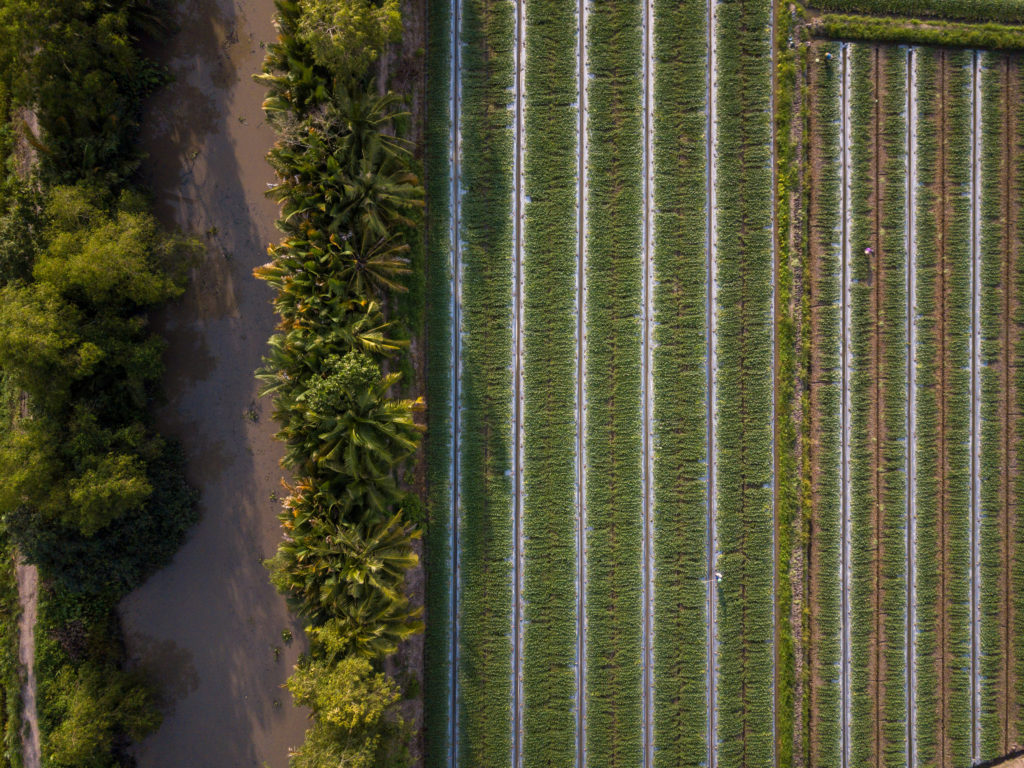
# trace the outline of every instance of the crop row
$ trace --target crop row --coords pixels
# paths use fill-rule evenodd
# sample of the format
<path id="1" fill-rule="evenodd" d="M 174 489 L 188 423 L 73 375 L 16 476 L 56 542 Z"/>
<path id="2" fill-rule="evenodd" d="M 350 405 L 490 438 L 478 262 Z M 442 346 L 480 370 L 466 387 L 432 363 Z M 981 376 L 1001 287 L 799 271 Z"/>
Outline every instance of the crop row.
<path id="1" fill-rule="evenodd" d="M 643 209 L 641 3 L 620 0 L 595 3 L 588 19 L 589 113 L 587 324 L 590 341 L 586 366 L 588 411 L 586 436 L 588 464 L 586 490 L 587 519 L 588 623 L 587 675 L 587 750 L 593 766 L 635 766 L 641 756 L 641 607 L 642 495 L 641 346 L 642 213 Z"/>
<path id="2" fill-rule="evenodd" d="M 575 754 L 576 580 L 575 485 L 576 375 L 577 155 L 576 0 L 548 0 L 526 4 L 525 141 L 525 220 L 524 307 L 524 462 L 525 600 L 523 750 L 523 766 L 572 765 Z"/>
<path id="3" fill-rule="evenodd" d="M 453 4 L 437 2 L 428 4 L 428 34 L 427 69 L 433 74 L 428 80 L 426 96 L 425 187 L 427 196 L 425 253 L 427 292 L 426 310 L 428 328 L 426 394 L 428 407 L 425 449 L 430 522 L 426 534 L 426 563 L 427 575 L 426 606 L 428 617 L 424 649 L 424 720 L 425 766 L 435 768 L 446 765 L 451 739 L 451 654 L 453 638 L 451 588 L 451 551 L 453 490 L 451 481 L 452 473 L 453 424 L 451 403 L 455 375 L 451 351 L 453 293 L 451 218 L 454 214 L 450 176 L 454 171 L 449 154 L 453 128 L 449 105 L 455 86 L 449 75 L 452 68 Z"/>
<path id="4" fill-rule="evenodd" d="M 461 514 L 458 555 L 460 566 L 458 710 L 460 762 L 467 765 L 501 765 L 509 761 L 512 733 L 510 718 L 512 659 L 511 641 L 513 518 L 511 399 L 512 373 L 513 220 L 511 215 L 513 132 L 508 104 L 513 83 L 514 9 L 512 0 L 464 0 L 462 24 L 462 188 L 468 191 L 461 204 L 462 265 L 462 355 L 460 441 Z"/>
<path id="5" fill-rule="evenodd" d="M 1006 752 L 1004 739 L 1005 711 L 999 705 L 1000 690 L 1003 683 L 1004 655 L 1008 650 L 1001 621 L 1005 602 L 1002 585 L 1009 564 L 1003 565 L 1007 489 L 1004 485 L 1004 472 L 1009 469 L 1001 411 L 1002 397 L 1010 350 L 1004 344 L 1006 302 L 1009 298 L 1006 269 L 1012 264 L 1008 241 L 1010 218 L 1004 207 L 1010 200 L 1004 196 L 1005 174 L 1010 172 L 1006 151 L 1007 127 L 1003 104 L 1007 95 L 1004 57 L 986 54 L 982 73 L 981 96 L 982 100 L 981 275 L 982 282 L 980 315 L 981 329 L 981 436 L 980 497 L 982 508 L 980 670 L 982 677 L 980 729 L 982 759 L 989 759 Z"/>
<path id="6" fill-rule="evenodd" d="M 1016 95 L 1021 87 L 1021 70 L 1016 59 L 986 53 L 982 58 L 981 108 L 982 142 L 980 319 L 981 341 L 981 405 L 980 483 L 981 523 L 980 672 L 981 676 L 980 759 L 987 760 L 1009 751 L 1021 727 L 1015 718 L 1022 691 L 1014 689 L 1014 678 L 1020 679 L 1020 645 L 1015 639 L 1014 613 L 1020 611 L 1021 580 L 1018 575 L 1023 532 L 1013 524 L 1022 489 L 1015 444 L 1020 434 L 1020 313 L 1016 306 L 1021 288 L 1021 243 L 1017 219 L 1021 204 L 1022 157 L 1020 128 L 1024 123 Z"/>
<path id="7" fill-rule="evenodd" d="M 654 429 L 657 439 L 653 481 L 657 513 L 655 531 L 655 663 L 655 766 L 698 766 L 707 762 L 707 704 L 706 691 L 707 641 L 706 608 L 708 483 L 707 426 L 708 411 L 706 302 L 707 298 L 707 75 L 708 25 L 706 0 L 655 0 L 655 29 L 654 142 L 655 272 Z"/>
<path id="8" fill-rule="evenodd" d="M 717 197 L 718 331 L 716 512 L 720 543 L 718 625 L 720 640 L 718 696 L 718 761 L 721 766 L 766 765 L 773 761 L 773 569 L 773 363 L 772 340 L 773 308 L 773 204 L 771 95 L 772 91 L 771 10 L 769 4 L 746 0 L 718 3 L 718 66 Z"/>
<path id="9" fill-rule="evenodd" d="M 970 276 L 970 53 L 920 50 L 919 55 L 919 179 L 917 221 L 917 302 L 919 339 L 917 381 L 917 551 L 919 564 L 917 580 L 918 627 L 917 644 L 917 741 L 921 764 L 968 764 L 971 760 L 970 591 L 970 466 L 969 445 L 970 409 L 969 366 L 971 289 Z"/>
<path id="10" fill-rule="evenodd" d="M 1011 23 L 1024 23 L 1024 9 L 1014 0 L 931 0 L 812 0 L 808 6 L 818 9 L 849 13 L 859 13 L 882 16 L 898 15 L 916 18 L 924 17 Z"/>
<path id="11" fill-rule="evenodd" d="M 851 759 L 856 764 L 904 765 L 906 758 L 905 632 L 906 613 L 906 307 L 906 53 L 898 49 L 851 45 L 852 173 L 851 184 L 852 228 L 849 254 L 852 350 L 850 443 L 851 601 Z"/>
<path id="12" fill-rule="evenodd" d="M 808 279 L 811 308 L 813 343 L 809 390 L 814 432 L 818 436 L 811 449 L 814 527 L 811 549 L 810 637 L 813 668 L 811 696 L 815 727 L 810 740 L 812 765 L 841 765 L 841 654 L 842 608 L 840 591 L 842 491 L 841 414 L 842 383 L 841 298 L 843 231 L 841 136 L 841 91 L 842 79 L 840 43 L 826 42 L 814 48 L 813 81 L 813 172 L 809 246 L 812 251 L 813 267 Z"/>

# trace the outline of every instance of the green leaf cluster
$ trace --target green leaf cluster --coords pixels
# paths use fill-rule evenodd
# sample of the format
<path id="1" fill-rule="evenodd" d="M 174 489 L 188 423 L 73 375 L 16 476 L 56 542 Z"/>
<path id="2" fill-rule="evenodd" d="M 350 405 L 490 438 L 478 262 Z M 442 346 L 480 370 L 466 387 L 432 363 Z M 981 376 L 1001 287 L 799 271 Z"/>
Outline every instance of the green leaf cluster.
<path id="1" fill-rule="evenodd" d="M 405 573 L 419 562 L 412 543 L 420 536 L 417 501 L 400 483 L 401 472 L 418 449 L 421 429 L 414 419 L 423 402 L 394 396 L 402 374 L 381 370 L 401 361 L 408 343 L 388 317 L 394 296 L 407 289 L 411 230 L 417 225 L 423 194 L 408 142 L 399 136 L 404 114 L 395 95 L 378 96 L 366 69 L 395 33 L 397 5 L 277 1 L 279 39 L 270 46 L 259 81 L 269 89 L 264 108 L 279 137 L 268 158 L 279 180 L 267 195 L 282 205 L 278 226 L 285 240 L 269 249 L 270 261 L 254 273 L 276 290 L 274 304 L 280 321 L 263 368 L 256 374 L 274 400 L 274 413 L 286 451 L 282 464 L 296 476 L 279 518 L 285 534 L 276 556 L 267 562 L 273 582 L 307 624 L 312 649 L 288 683 L 298 704 L 312 707 L 314 722 L 302 747 L 292 754 L 292 765 L 406 765 L 406 729 L 387 715 L 400 697 L 395 684 L 383 676 L 369 677 L 369 669 L 396 650 L 400 642 L 422 629 L 421 608 L 411 607 L 405 593 Z M 385 698 L 376 703 L 362 697 L 379 694 Z"/>

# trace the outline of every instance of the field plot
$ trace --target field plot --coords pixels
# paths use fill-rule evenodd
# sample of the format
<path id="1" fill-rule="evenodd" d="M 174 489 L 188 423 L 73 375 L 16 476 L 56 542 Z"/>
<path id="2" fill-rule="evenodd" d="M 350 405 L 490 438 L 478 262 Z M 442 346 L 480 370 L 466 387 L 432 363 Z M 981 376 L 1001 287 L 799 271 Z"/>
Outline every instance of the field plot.
<path id="1" fill-rule="evenodd" d="M 430 492 L 426 766 L 708 766 L 719 768 L 780 765 L 817 766 L 966 766 L 1010 752 L 1021 742 L 1024 650 L 1024 520 L 1015 511 L 1024 486 L 1017 451 L 1023 410 L 1020 210 L 1024 173 L 1021 61 L 1014 55 L 815 39 L 788 60 L 797 63 L 800 180 L 776 180 L 772 41 L 777 9 L 763 0 L 456 0 L 432 7 L 427 152 L 430 406 L 428 452 Z M 793 219 L 783 221 L 801 266 L 791 279 L 777 262 L 775 193 L 791 183 Z M 776 515 L 783 494 L 795 515 L 804 540 L 779 543 Z M 802 319 L 780 335 L 779 317 L 796 306 Z M 790 366 L 782 386 L 776 367 L 783 338 Z M 775 552 L 793 548 L 793 560 L 780 567 Z"/>
<path id="2" fill-rule="evenodd" d="M 815 44 L 807 77 L 812 89 L 812 146 L 808 216 L 810 259 L 810 462 L 806 479 L 813 491 L 813 533 L 808 544 L 810 712 L 806 749 L 812 764 L 873 765 L 968 765 L 1009 753 L 1019 742 L 1020 689 L 1014 631 L 1021 591 L 1013 576 L 1020 554 L 1016 499 L 1019 489 L 1015 443 L 1019 419 L 1017 351 L 1021 318 L 1015 300 L 1019 279 L 1019 109 L 1014 98 L 1020 77 L 1017 57 L 961 51 L 822 42 Z M 843 392 L 849 392 L 849 413 L 844 415 Z"/>

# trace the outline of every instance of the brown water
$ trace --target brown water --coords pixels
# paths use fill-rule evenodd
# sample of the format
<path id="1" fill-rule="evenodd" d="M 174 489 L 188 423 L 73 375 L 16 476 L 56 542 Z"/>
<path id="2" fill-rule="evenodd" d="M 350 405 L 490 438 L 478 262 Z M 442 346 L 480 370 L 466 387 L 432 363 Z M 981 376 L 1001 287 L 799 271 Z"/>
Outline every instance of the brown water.
<path id="1" fill-rule="evenodd" d="M 271 586 L 261 560 L 273 554 L 279 537 L 280 446 L 274 442 L 269 403 L 258 401 L 253 375 L 274 325 L 270 291 L 250 275 L 253 267 L 266 261 L 266 245 L 275 238 L 275 206 L 263 196 L 273 173 L 263 159 L 274 138 L 260 110 L 264 90 L 250 79 L 265 55 L 262 45 L 274 39 L 272 0 L 183 0 L 176 5 L 180 29 L 154 52 L 170 66 L 176 80 L 155 98 L 147 118 L 144 145 L 150 156 L 143 173 L 155 192 L 160 219 L 201 236 L 208 247 L 183 300 L 163 313 L 159 323 L 169 340 L 166 387 L 168 403 L 159 416 L 163 430 L 181 439 L 187 453 L 189 480 L 201 491 L 201 519 L 172 563 L 124 601 L 122 610 L 129 657 L 156 676 L 167 695 L 167 713 L 159 731 L 134 748 L 140 768 L 230 768 L 234 766 L 285 767 L 288 747 L 300 745 L 308 720 L 281 687 L 300 651 L 302 633 Z M 297 638 L 289 646 L 281 638 L 285 627 Z"/>

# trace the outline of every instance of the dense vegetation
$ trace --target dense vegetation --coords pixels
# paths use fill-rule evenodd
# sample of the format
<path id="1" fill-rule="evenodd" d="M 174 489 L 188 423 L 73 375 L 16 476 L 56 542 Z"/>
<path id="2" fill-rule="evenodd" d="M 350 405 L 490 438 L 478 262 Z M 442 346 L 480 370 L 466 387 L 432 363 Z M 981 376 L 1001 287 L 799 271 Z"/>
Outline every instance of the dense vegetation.
<path id="1" fill-rule="evenodd" d="M 851 61 L 852 160 L 850 265 L 851 341 L 852 346 L 850 448 L 851 508 L 851 691 L 852 703 L 851 754 L 857 764 L 878 761 L 886 765 L 901 766 L 906 760 L 905 632 L 906 574 L 906 352 L 906 55 L 897 49 L 857 46 L 852 46 Z"/>
<path id="2" fill-rule="evenodd" d="M 125 765 L 127 741 L 152 731 L 160 720 L 151 686 L 135 674 L 123 671 L 124 654 L 115 606 L 120 598 L 169 560 L 195 516 L 193 492 L 183 483 L 181 452 L 153 430 L 151 411 L 160 398 L 163 341 L 148 327 L 148 311 L 182 294 L 185 273 L 198 246 L 191 240 L 163 232 L 151 214 L 146 197 L 133 187 L 132 174 L 142 159 L 135 143 L 142 100 L 164 80 L 164 71 L 139 52 L 143 35 L 163 31 L 163 18 L 155 6 L 136 0 L 96 3 L 7 0 L 0 5 L 0 91 L 6 126 L 3 132 L 4 198 L 0 219 L 0 365 L 5 380 L 5 419 L 0 441 L 0 501 L 5 539 L 14 543 L 22 556 L 39 567 L 40 589 L 36 647 L 37 694 L 44 766 Z"/>
<path id="3" fill-rule="evenodd" d="M 402 325 L 385 317 L 409 275 L 410 230 L 416 226 L 422 194 L 409 146 L 399 133 L 404 117 L 395 95 L 378 96 L 368 68 L 398 31 L 396 16 L 357 0 L 344 4 L 278 1 L 279 40 L 270 46 L 259 81 L 269 89 L 264 109 L 279 138 L 269 157 L 279 180 L 268 194 L 283 206 L 278 225 L 285 239 L 269 250 L 271 260 L 255 272 L 276 290 L 275 307 L 281 319 L 260 377 L 274 400 L 275 415 L 286 450 L 283 464 L 294 476 L 280 517 L 286 537 L 269 563 L 273 582 L 307 623 L 310 648 L 287 683 L 297 703 L 312 709 L 313 723 L 304 744 L 291 755 L 292 766 L 398 766 L 408 764 L 408 728 L 398 713 L 402 687 L 382 672 L 384 659 L 422 625 L 404 590 L 406 571 L 418 562 L 412 543 L 420 534 L 419 504 L 403 486 L 401 471 L 418 448 L 420 428 L 414 418 L 420 403 L 392 395 L 402 375 L 384 372 L 403 365 Z"/>
<path id="4" fill-rule="evenodd" d="M 970 24 L 932 20 L 920 20 L 912 18 L 885 18 L 855 15 L 835 14 L 824 14 L 811 24 L 812 31 L 832 39 L 908 45 L 971 48 L 980 48 L 1010 51 L 1024 49 L 1024 26 L 993 23 Z"/>
<path id="5" fill-rule="evenodd" d="M 589 115 L 587 325 L 590 342 L 586 361 L 587 393 L 587 518 L 588 626 L 587 671 L 588 753 L 609 768 L 637 764 L 642 750 L 641 685 L 642 560 L 643 510 L 641 393 L 643 236 L 643 120 L 641 40 L 642 6 L 638 3 L 613 0 L 595 5 L 589 17 Z"/>
<path id="6" fill-rule="evenodd" d="M 808 243 L 809 255 L 804 273 L 804 293 L 812 325 L 804 328 L 802 343 L 811 350 L 806 374 L 810 391 L 805 401 L 808 410 L 802 416 L 811 426 L 803 435 L 805 456 L 804 481 L 814 493 L 807 503 L 813 510 L 813 533 L 807 542 L 810 589 L 806 597 L 810 616 L 805 636 L 809 658 L 806 693 L 805 728 L 808 735 L 808 765 L 836 765 L 841 763 L 841 702 L 840 679 L 842 608 L 839 581 L 843 493 L 841 439 L 842 379 L 842 278 L 843 222 L 841 156 L 841 63 L 839 43 L 826 43 L 814 49 L 813 112 L 813 160 L 818 160 L 807 174 L 814 172 Z"/>
<path id="7" fill-rule="evenodd" d="M 707 87 L 708 30 L 707 3 L 701 0 L 680 3 L 660 0 L 654 6 L 656 67 L 653 98 L 658 106 L 654 115 L 654 306 L 657 323 L 653 332 L 654 426 L 657 442 L 653 471 L 656 518 L 655 528 L 654 647 L 655 710 L 654 721 L 655 761 L 656 766 L 696 766 L 705 763 L 707 751 L 707 647 L 708 445 L 707 301 L 711 290 L 708 284 Z"/>
<path id="8" fill-rule="evenodd" d="M 956 52 L 922 51 L 919 62 L 920 115 L 919 152 L 917 303 L 919 313 L 918 394 L 918 475 L 917 479 L 918 563 L 939 563 L 939 568 L 919 567 L 917 586 L 918 614 L 918 708 L 917 741 L 921 763 L 954 764 L 969 762 L 971 725 L 969 575 L 970 477 L 969 434 L 970 414 L 969 357 L 971 293 L 970 288 L 970 216 L 968 191 L 970 176 L 970 54 Z M 945 739 L 939 723 L 945 723 Z"/>
<path id="9" fill-rule="evenodd" d="M 524 615 L 524 767 L 573 764 L 576 740 L 566 737 L 575 731 L 576 611 L 576 518 L 570 511 L 576 509 L 576 430 L 577 258 L 580 250 L 577 235 L 577 143 L 576 0 L 547 0 L 526 5 L 525 91 L 529 100 L 524 119 L 527 141 L 523 170 L 525 199 L 524 245 L 523 344 L 524 423 L 530 434 L 523 451 L 523 532 L 525 536 Z"/>
<path id="10" fill-rule="evenodd" d="M 721 574 L 718 629 L 721 640 L 719 699 L 719 759 L 722 765 L 770 764 L 774 750 L 774 607 L 773 336 L 773 201 L 771 87 L 771 10 L 765 3 L 744 0 L 719 4 L 718 33 L 719 162 L 715 181 L 718 191 L 718 313 L 719 365 L 716 390 L 719 401 L 717 508 L 721 552 L 718 568 Z"/>
<path id="11" fill-rule="evenodd" d="M 813 8 L 844 13 L 859 13 L 886 16 L 891 15 L 985 21 L 990 22 L 1016 23 L 1024 22 L 1024 8 L 1014 0 L 940 0 L 879 0 L 812 0 L 805 5 Z"/>

